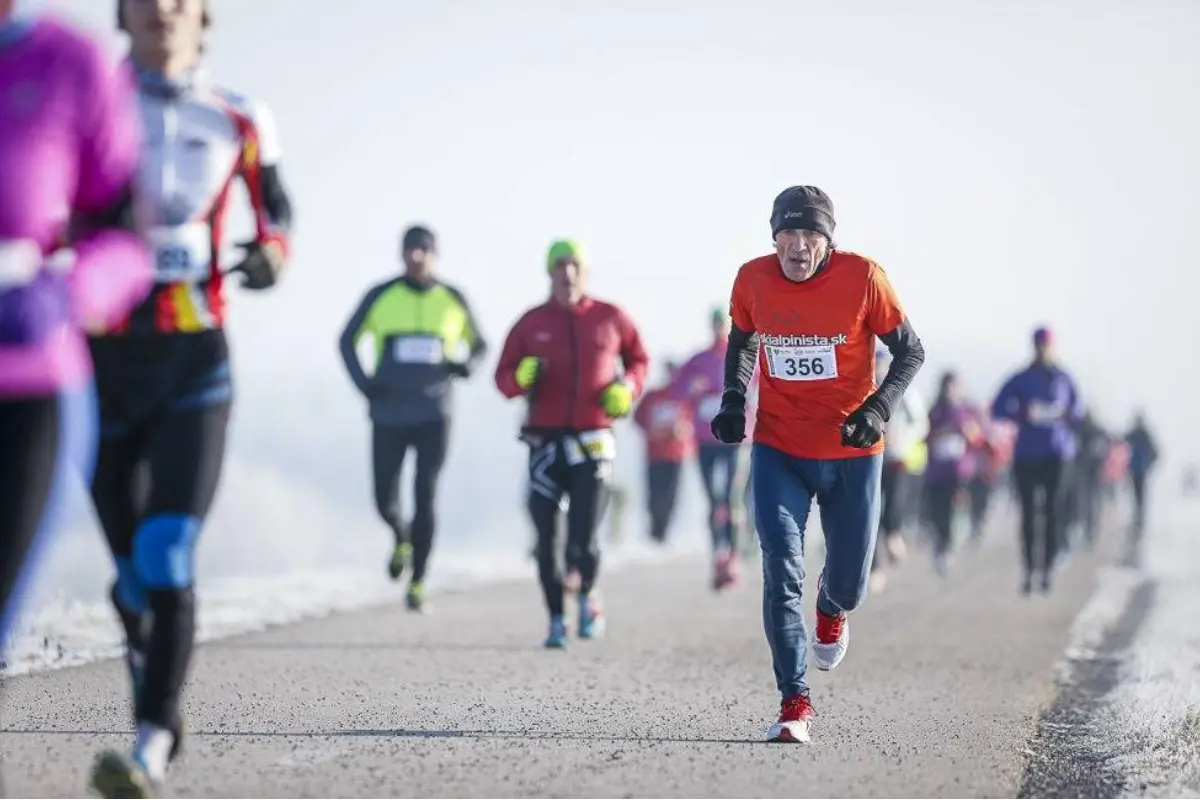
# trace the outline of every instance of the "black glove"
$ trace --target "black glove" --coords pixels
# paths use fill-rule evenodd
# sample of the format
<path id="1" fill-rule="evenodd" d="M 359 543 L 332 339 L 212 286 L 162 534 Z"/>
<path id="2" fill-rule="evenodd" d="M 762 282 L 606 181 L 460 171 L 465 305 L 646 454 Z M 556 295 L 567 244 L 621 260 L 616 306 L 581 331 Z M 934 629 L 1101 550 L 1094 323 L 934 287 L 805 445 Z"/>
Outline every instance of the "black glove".
<path id="1" fill-rule="evenodd" d="M 884 432 L 884 420 L 882 414 L 878 411 L 869 402 L 862 405 L 848 416 L 841 427 L 841 442 L 845 446 L 861 449 L 869 449 L 881 440 Z"/>
<path id="2" fill-rule="evenodd" d="M 723 395 L 721 408 L 711 421 L 711 432 L 717 440 L 727 444 L 736 444 L 742 442 L 745 437 L 745 398 L 735 392 L 730 391 Z"/>
<path id="3" fill-rule="evenodd" d="M 246 256 L 240 263 L 229 270 L 227 274 L 241 273 L 243 277 L 241 283 L 242 288 L 258 291 L 267 289 L 274 285 L 282 268 L 282 260 L 277 263 L 273 261 L 265 249 L 263 243 L 253 241 L 237 245 L 246 250 Z"/>

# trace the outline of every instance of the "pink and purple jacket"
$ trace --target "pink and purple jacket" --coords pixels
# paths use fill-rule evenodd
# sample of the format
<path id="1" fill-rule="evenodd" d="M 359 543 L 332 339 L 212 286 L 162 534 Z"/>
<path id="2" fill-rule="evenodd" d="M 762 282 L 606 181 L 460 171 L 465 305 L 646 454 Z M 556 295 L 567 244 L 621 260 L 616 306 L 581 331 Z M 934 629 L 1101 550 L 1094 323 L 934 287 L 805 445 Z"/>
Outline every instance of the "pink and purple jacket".
<path id="1" fill-rule="evenodd" d="M 127 200 L 142 146 L 135 92 L 129 74 L 94 41 L 48 15 L 18 11 L 0 26 L 0 399 L 43 396 L 83 385 L 90 379 L 91 367 L 83 326 L 112 324 L 148 292 L 152 278 L 150 256 L 138 235 L 119 226 L 118 211 Z"/>

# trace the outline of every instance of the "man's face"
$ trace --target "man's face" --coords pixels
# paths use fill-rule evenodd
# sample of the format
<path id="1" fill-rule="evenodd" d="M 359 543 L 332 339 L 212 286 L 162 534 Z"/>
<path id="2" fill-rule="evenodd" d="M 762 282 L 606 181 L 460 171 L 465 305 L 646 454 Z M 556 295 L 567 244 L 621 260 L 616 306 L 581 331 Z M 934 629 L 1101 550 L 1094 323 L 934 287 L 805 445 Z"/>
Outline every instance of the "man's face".
<path id="1" fill-rule="evenodd" d="M 563 300 L 576 297 L 583 292 L 585 281 L 585 272 L 578 260 L 571 258 L 558 259 L 551 271 L 552 291 L 555 297 Z"/>
<path id="2" fill-rule="evenodd" d="M 153 53 L 160 57 L 169 57 L 177 54 L 198 51 L 203 30 L 204 10 L 204 0 L 121 0 L 125 27 L 130 36 L 133 50 L 145 53 Z"/>
<path id="3" fill-rule="evenodd" d="M 794 229 L 783 229 L 775 236 L 776 251 L 785 276 L 791 281 L 800 282 L 811 278 L 828 253 L 829 241 L 824 235 L 813 231 Z"/>
<path id="4" fill-rule="evenodd" d="M 430 272 L 437 266 L 437 255 L 436 251 L 422 247 L 417 247 L 403 252 L 402 256 L 406 269 L 410 271 L 425 272 Z"/>

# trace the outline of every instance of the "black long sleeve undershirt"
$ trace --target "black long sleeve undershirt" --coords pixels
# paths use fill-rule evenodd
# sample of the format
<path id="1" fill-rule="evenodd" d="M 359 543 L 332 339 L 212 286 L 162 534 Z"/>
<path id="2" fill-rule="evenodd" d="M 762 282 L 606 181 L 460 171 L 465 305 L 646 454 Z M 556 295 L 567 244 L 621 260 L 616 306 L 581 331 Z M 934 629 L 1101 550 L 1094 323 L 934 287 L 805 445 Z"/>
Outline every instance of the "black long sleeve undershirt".
<path id="1" fill-rule="evenodd" d="M 864 402 L 867 407 L 877 411 L 885 422 L 889 420 L 893 410 L 909 387 L 925 361 L 925 353 L 923 344 L 906 318 L 898 327 L 888 334 L 879 337 L 892 355 L 892 360 L 887 373 L 879 388 Z"/>
<path id="2" fill-rule="evenodd" d="M 758 338 L 756 333 L 743 331 L 732 324 L 724 364 L 724 380 L 722 402 L 722 407 L 744 409 L 747 390 L 753 375 L 758 353 Z"/>

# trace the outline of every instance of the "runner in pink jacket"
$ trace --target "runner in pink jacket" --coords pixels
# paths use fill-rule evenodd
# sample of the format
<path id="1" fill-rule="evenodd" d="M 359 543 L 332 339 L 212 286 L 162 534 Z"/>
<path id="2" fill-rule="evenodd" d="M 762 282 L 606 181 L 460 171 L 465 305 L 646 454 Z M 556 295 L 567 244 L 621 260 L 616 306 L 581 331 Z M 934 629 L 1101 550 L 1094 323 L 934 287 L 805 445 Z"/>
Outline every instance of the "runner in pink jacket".
<path id="1" fill-rule="evenodd" d="M 149 255 L 136 234 L 129 229 L 130 189 L 140 151 L 139 121 L 131 81 L 99 44 L 44 13 L 37 2 L 0 0 L 0 605 L 0 642 L 8 635 L 36 553 L 57 521 L 71 471 L 90 472 L 95 432 L 90 360 L 83 331 L 115 321 L 149 291 L 151 276 Z"/>

